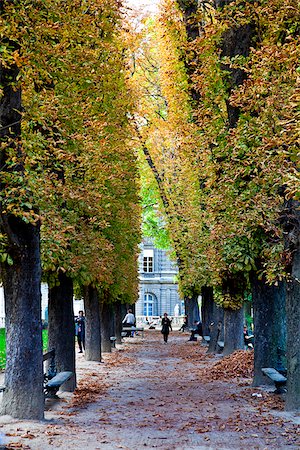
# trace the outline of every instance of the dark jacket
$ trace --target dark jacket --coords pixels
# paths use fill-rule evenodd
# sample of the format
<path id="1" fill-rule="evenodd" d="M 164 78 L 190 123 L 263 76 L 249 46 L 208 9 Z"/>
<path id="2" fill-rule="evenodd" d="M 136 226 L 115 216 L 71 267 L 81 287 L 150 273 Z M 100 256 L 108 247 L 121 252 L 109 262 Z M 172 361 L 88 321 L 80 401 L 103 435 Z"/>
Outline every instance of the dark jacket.
<path id="1" fill-rule="evenodd" d="M 162 318 L 162 331 L 161 329 L 162 334 L 169 334 L 169 330 L 173 331 L 172 330 L 171 321 L 169 318 Z"/>

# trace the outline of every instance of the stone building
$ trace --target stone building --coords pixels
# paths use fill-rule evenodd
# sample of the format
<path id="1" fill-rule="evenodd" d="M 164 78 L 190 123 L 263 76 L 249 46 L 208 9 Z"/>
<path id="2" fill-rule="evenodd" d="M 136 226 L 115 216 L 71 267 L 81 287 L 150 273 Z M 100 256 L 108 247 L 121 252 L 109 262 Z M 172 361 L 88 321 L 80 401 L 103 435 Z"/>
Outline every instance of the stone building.
<path id="1" fill-rule="evenodd" d="M 176 281 L 176 276 L 178 273 L 178 269 L 175 263 L 170 260 L 165 250 L 157 249 L 149 238 L 146 238 L 141 245 L 141 252 L 139 256 L 139 276 L 140 280 L 139 295 L 139 299 L 136 305 L 136 315 L 138 319 L 148 318 L 161 316 L 166 312 L 171 316 L 178 316 L 184 313 L 184 306 L 182 301 L 179 296 L 178 289 L 178 285 Z"/>

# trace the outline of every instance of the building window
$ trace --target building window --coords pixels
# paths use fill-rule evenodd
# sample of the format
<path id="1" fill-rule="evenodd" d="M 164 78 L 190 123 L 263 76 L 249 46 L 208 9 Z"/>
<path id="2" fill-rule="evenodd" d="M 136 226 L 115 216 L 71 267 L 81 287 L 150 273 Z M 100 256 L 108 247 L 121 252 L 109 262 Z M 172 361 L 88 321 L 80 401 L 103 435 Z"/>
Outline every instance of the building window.
<path id="1" fill-rule="evenodd" d="M 155 307 L 155 300 L 153 295 L 151 294 L 145 294 L 144 297 L 144 316 L 151 317 L 156 314 Z"/>
<path id="2" fill-rule="evenodd" d="M 144 257 L 143 260 L 143 271 L 146 272 L 153 272 L 153 257 Z"/>
<path id="3" fill-rule="evenodd" d="M 149 273 L 154 271 L 153 262 L 153 250 L 151 249 L 145 249 L 143 253 L 143 272 Z"/>

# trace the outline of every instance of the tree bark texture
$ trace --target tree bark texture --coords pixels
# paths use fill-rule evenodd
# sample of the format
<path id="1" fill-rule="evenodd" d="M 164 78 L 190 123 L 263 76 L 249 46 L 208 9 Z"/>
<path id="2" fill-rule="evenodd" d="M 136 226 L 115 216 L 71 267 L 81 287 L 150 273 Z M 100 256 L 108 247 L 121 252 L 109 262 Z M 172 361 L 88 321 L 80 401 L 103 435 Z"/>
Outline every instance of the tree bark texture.
<path id="1" fill-rule="evenodd" d="M 253 385 L 258 386 L 262 384 L 272 384 L 271 380 L 264 376 L 261 371 L 261 367 L 268 367 L 277 368 L 279 362 L 278 347 L 285 351 L 286 347 L 286 326 L 285 303 L 285 288 L 282 282 L 278 286 L 266 284 L 266 279 L 259 280 L 255 274 L 252 278 L 252 287 L 254 330 L 255 339 L 254 348 L 254 374 Z"/>
<path id="2" fill-rule="evenodd" d="M 224 309 L 224 346 L 223 355 L 225 356 L 230 354 L 237 350 L 244 348 L 244 337 L 243 333 L 244 317 L 244 312 L 243 308 L 236 310 L 228 309 Z"/>
<path id="3" fill-rule="evenodd" d="M 109 293 L 105 292 L 102 299 L 101 298 L 100 309 L 101 333 L 101 349 L 103 353 L 107 353 L 111 352 L 111 344 L 110 337 L 114 336 L 113 332 L 114 328 L 114 316 L 113 305 L 109 301 Z"/>
<path id="4" fill-rule="evenodd" d="M 285 408 L 289 411 L 300 411 L 300 299 L 300 207 L 300 202 L 289 200 L 286 204 L 283 213 L 283 227 L 285 234 L 285 246 L 287 254 L 291 258 L 287 258 L 289 262 L 287 269 L 290 275 L 290 280 L 287 284 L 286 301 L 287 327 L 287 390 Z"/>
<path id="5" fill-rule="evenodd" d="M 123 317 L 122 310 L 122 305 L 121 301 L 117 301 L 114 306 L 115 314 L 115 332 L 116 342 L 117 344 L 121 344 L 122 342 L 122 334 L 121 336 L 122 330 L 122 322 L 124 315 Z"/>
<path id="6" fill-rule="evenodd" d="M 190 328 L 194 326 L 194 322 L 200 320 L 200 314 L 198 302 L 198 294 L 194 293 L 193 295 L 189 297 L 185 297 L 184 301 L 185 303 L 185 313 L 187 317 L 188 323 L 188 327 L 191 327 Z"/>
<path id="7" fill-rule="evenodd" d="M 212 287 L 204 286 L 201 290 L 201 295 L 202 299 L 201 306 L 201 318 L 203 331 L 203 335 L 205 336 L 209 336 L 210 334 L 210 325 L 212 321 L 213 323 L 214 304 L 213 295 L 213 289 Z"/>
<path id="8" fill-rule="evenodd" d="M 223 38 L 221 46 L 221 57 L 227 56 L 232 58 L 239 55 L 247 57 L 253 42 L 254 32 L 253 26 L 250 24 L 246 24 L 235 29 L 230 29 L 223 34 Z M 227 73 L 223 76 L 228 80 L 228 95 L 230 95 L 232 90 L 243 83 L 247 77 L 246 72 L 239 68 L 232 68 L 228 65 L 222 63 L 222 69 Z M 240 111 L 238 107 L 234 106 L 227 99 L 226 102 L 229 128 L 235 127 L 239 119 Z"/>
<path id="9" fill-rule="evenodd" d="M 218 349 L 217 344 L 218 340 L 223 340 L 224 338 L 224 309 L 220 307 L 217 306 L 215 302 L 213 302 L 213 315 L 212 320 L 209 325 L 209 332 L 210 340 L 208 349 L 207 353 L 216 353 Z"/>
<path id="10" fill-rule="evenodd" d="M 197 13 L 199 8 L 199 4 L 198 0 L 177 0 L 177 3 L 183 15 L 183 19 L 187 37 L 188 42 L 192 42 L 200 36 L 200 26 L 199 22 L 197 18 Z M 192 78 L 195 72 L 197 65 L 195 55 L 193 50 L 189 49 L 188 58 L 183 58 L 183 63 L 184 63 L 189 82 L 189 89 L 191 97 L 196 107 L 200 99 L 200 95 L 198 90 L 194 89 L 193 85 Z"/>
<path id="11" fill-rule="evenodd" d="M 62 385 L 61 389 L 66 391 L 73 392 L 76 387 L 75 360 L 75 328 L 73 306 L 73 280 L 61 271 L 58 276 L 59 285 L 49 288 L 49 300 L 48 309 L 49 313 L 48 332 L 48 350 L 55 349 L 55 356 L 56 367 L 58 372 L 65 371 L 71 371 L 75 374 L 71 379 Z"/>
<path id="12" fill-rule="evenodd" d="M 84 303 L 86 323 L 85 332 L 85 359 L 88 361 L 101 361 L 101 334 L 100 311 L 99 296 L 96 288 L 90 285 L 84 287 Z"/>
<path id="13" fill-rule="evenodd" d="M 6 218 L 10 235 L 14 235 L 14 243 L 8 251 L 14 261 L 14 265 L 2 264 L 1 273 L 4 288 L 6 323 L 6 350 L 7 358 L 5 376 L 6 389 L 3 395 L 2 414 L 7 414 L 20 419 L 42 419 L 44 414 L 43 371 L 42 348 L 41 305 L 41 292 L 40 288 L 41 278 L 41 271 L 39 245 L 39 227 L 27 224 L 15 217 Z"/>

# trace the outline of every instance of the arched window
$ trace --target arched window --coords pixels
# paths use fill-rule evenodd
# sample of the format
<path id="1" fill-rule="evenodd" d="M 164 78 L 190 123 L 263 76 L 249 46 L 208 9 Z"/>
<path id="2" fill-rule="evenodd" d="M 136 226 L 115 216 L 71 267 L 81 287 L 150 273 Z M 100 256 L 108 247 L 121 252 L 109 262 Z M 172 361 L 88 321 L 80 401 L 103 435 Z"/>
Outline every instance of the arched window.
<path id="1" fill-rule="evenodd" d="M 156 299 L 154 295 L 149 293 L 146 293 L 144 296 L 144 306 L 143 313 L 144 311 L 144 316 L 153 316 L 157 315 L 157 304 Z"/>

